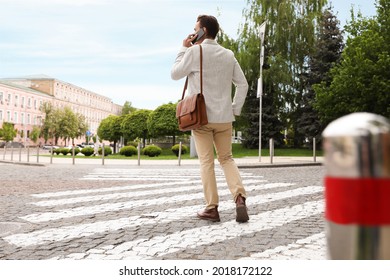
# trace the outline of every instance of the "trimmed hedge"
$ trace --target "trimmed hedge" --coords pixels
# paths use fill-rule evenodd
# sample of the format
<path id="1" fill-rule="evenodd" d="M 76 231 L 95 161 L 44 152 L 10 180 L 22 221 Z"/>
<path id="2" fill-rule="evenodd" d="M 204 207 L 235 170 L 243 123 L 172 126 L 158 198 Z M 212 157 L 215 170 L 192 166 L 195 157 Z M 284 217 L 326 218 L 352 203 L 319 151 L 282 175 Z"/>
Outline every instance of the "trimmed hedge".
<path id="1" fill-rule="evenodd" d="M 172 151 L 177 157 L 179 154 L 180 144 L 177 144 L 173 146 L 172 147 L 171 149 Z M 187 146 L 182 144 L 181 154 L 186 154 L 188 152 L 188 148 Z"/>
<path id="2" fill-rule="evenodd" d="M 150 145 L 150 146 L 145 147 L 142 151 L 144 155 L 146 155 L 150 157 L 153 157 L 158 156 L 162 153 L 162 149 L 159 147 L 154 145 Z"/>
<path id="3" fill-rule="evenodd" d="M 86 147 L 82 149 L 81 151 L 82 155 L 83 153 L 85 157 L 86 155 L 87 157 L 93 155 L 94 153 L 94 148 L 90 147 Z"/>
<path id="4" fill-rule="evenodd" d="M 122 155 L 123 155 L 127 157 L 131 157 L 130 156 L 138 154 L 138 149 L 133 146 L 124 146 L 126 147 L 122 147 L 119 152 L 121 156 Z"/>
<path id="5" fill-rule="evenodd" d="M 112 154 L 112 150 L 109 146 L 105 146 L 104 149 L 104 155 L 107 156 Z M 98 150 L 98 154 L 101 155 L 102 155 L 102 150 L 101 146 Z"/>

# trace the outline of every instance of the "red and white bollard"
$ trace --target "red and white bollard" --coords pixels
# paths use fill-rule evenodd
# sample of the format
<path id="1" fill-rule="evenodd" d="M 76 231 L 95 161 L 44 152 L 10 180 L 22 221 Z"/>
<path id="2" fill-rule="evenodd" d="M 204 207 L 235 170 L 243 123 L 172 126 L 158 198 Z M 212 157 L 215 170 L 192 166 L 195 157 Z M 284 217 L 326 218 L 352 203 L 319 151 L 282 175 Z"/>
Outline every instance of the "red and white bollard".
<path id="1" fill-rule="evenodd" d="M 328 255 L 329 259 L 354 259 L 379 260 L 390 259 L 390 121 L 384 117 L 368 113 L 354 113 L 340 118 L 329 124 L 323 133 L 324 159 L 326 171 L 325 184 L 325 215 L 327 222 L 327 229 L 326 233 L 327 239 Z"/>

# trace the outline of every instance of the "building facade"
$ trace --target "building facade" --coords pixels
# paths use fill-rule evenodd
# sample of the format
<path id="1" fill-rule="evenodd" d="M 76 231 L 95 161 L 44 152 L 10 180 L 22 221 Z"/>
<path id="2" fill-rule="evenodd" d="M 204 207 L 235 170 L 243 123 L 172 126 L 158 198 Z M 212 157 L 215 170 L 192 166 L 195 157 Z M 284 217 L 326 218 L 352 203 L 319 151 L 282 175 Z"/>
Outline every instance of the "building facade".
<path id="1" fill-rule="evenodd" d="M 29 135 L 34 126 L 40 126 L 45 117 L 43 112 L 40 109 L 45 102 L 49 102 L 56 108 L 61 108 L 67 106 L 74 112 L 85 116 L 91 135 L 96 134 L 98 128 L 101 121 L 110 115 L 121 115 L 122 106 L 116 104 L 109 98 L 66 82 L 61 81 L 57 79 L 42 75 L 19 78 L 0 79 L 0 127 L 4 121 L 13 123 L 18 131 L 18 134 L 14 141 L 24 143 L 29 141 Z M 85 137 L 83 137 L 76 142 L 85 142 Z"/>

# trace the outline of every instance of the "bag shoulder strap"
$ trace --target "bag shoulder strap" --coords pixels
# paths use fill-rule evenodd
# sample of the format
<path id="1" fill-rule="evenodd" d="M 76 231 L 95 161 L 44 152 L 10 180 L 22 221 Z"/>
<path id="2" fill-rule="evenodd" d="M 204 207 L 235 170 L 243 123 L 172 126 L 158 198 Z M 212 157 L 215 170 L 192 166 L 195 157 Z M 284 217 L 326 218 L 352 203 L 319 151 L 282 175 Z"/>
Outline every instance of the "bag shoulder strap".
<path id="1" fill-rule="evenodd" d="M 202 47 L 203 46 L 199 45 L 200 49 L 200 94 L 203 94 L 203 54 Z M 188 76 L 187 76 L 184 87 L 181 100 L 183 100 L 185 95 L 185 92 L 187 88 L 188 84 Z"/>

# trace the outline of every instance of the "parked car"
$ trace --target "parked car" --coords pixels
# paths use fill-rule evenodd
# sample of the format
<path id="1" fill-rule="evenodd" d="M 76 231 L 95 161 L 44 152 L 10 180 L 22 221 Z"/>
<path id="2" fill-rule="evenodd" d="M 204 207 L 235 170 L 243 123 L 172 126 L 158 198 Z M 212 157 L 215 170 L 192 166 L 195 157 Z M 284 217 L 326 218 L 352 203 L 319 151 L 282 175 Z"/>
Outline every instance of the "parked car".
<path id="1" fill-rule="evenodd" d="M 83 148 L 88 147 L 92 147 L 93 148 L 94 147 L 94 143 L 93 142 L 89 142 L 89 143 L 84 142 L 82 143 L 81 144 L 82 149 Z"/>
<path id="2" fill-rule="evenodd" d="M 42 148 L 42 149 L 49 150 L 52 148 L 54 149 L 52 150 L 59 148 L 59 146 L 51 145 L 44 145 Z"/>

